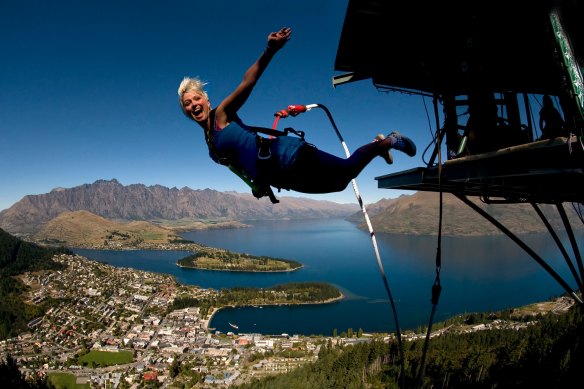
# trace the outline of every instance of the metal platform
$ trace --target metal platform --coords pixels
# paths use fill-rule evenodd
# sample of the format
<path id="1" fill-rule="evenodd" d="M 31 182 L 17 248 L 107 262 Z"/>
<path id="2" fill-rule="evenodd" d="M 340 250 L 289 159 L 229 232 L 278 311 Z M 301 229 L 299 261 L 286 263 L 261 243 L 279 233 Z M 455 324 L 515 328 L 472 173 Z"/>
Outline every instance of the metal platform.
<path id="1" fill-rule="evenodd" d="M 528 202 L 543 203 L 574 202 L 584 203 L 584 149 L 581 141 L 574 136 L 570 138 L 557 138 L 553 140 L 543 140 L 502 149 L 491 152 L 448 160 L 442 164 L 441 169 L 437 166 L 429 167 L 421 167 L 377 177 L 378 188 L 393 189 L 457 193 L 468 196 L 479 196 L 507 202 Z"/>

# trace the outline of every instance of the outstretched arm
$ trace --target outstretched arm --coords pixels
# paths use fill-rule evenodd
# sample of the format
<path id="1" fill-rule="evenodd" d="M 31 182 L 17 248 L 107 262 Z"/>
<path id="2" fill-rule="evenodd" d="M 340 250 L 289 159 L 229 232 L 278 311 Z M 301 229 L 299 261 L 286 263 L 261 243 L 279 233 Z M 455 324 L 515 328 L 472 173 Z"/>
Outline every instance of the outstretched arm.
<path id="1" fill-rule="evenodd" d="M 244 105 L 251 93 L 254 87 L 273 57 L 276 52 L 283 47 L 290 38 L 291 34 L 291 28 L 285 27 L 276 32 L 269 33 L 267 47 L 254 64 L 246 71 L 242 80 L 238 87 L 217 106 L 216 111 L 216 123 L 218 127 L 223 128 L 234 119 L 238 110 Z"/>

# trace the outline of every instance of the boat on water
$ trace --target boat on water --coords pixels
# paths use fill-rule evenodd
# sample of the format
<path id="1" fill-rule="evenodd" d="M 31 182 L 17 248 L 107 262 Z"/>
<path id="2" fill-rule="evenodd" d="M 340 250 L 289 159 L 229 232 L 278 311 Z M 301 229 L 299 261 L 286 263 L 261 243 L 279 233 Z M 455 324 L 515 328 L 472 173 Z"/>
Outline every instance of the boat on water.
<path id="1" fill-rule="evenodd" d="M 235 329 L 239 329 L 240 328 L 236 325 L 229 322 L 228 323 L 231 327 Z"/>

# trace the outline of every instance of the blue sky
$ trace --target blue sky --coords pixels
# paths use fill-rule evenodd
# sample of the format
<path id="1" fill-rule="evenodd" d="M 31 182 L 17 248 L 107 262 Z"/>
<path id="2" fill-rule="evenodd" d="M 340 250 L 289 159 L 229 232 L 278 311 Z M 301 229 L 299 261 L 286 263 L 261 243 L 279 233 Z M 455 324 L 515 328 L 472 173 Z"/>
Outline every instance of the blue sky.
<path id="1" fill-rule="evenodd" d="M 177 100 L 177 87 L 184 76 L 198 76 L 209 83 L 207 89 L 214 106 L 238 85 L 245 71 L 257 58 L 265 47 L 268 34 L 286 25 L 293 28 L 292 39 L 275 57 L 239 115 L 250 125 L 272 127 L 275 112 L 291 104 L 323 104 L 329 109 L 350 150 L 370 141 L 378 133 L 397 129 L 411 137 L 418 145 L 418 155 L 412 159 L 396 151 L 392 167 L 377 157 L 356 180 L 365 203 L 398 196 L 401 192 L 378 188 L 374 177 L 422 165 L 422 155 L 431 137 L 424 102 L 430 110 L 431 103 L 418 96 L 378 92 L 368 80 L 333 88 L 334 63 L 348 0 L 276 2 L 265 0 L 243 1 L 128 1 L 124 0 L 44 1 L 3 1 L 0 5 L 0 133 L 0 210 L 8 208 L 28 194 L 44 194 L 57 187 L 69 188 L 102 179 L 116 179 L 123 184 L 163 185 L 169 187 L 249 192 L 249 188 L 226 168 L 210 160 L 200 128 L 181 113 Z M 279 128 L 290 126 L 307 133 L 307 140 L 325 151 L 344 157 L 344 152 L 324 112 L 316 109 L 297 117 L 280 120 Z M 333 194 L 309 195 L 283 191 L 278 197 L 291 195 L 341 202 L 355 202 L 354 192 L 350 184 L 345 191 Z"/>

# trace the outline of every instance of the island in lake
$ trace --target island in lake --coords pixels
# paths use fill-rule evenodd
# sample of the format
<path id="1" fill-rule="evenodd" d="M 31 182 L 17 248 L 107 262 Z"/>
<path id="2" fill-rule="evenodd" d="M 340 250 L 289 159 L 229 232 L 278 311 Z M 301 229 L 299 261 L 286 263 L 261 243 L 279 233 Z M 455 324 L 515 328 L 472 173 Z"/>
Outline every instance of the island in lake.
<path id="1" fill-rule="evenodd" d="M 287 259 L 275 258 L 264 256 L 255 256 L 243 253 L 232 252 L 227 250 L 205 247 L 204 249 L 200 248 L 193 254 L 179 260 L 177 263 L 179 267 L 207 270 L 234 271 L 249 272 L 284 272 L 298 270 L 303 266 L 301 263 Z"/>

